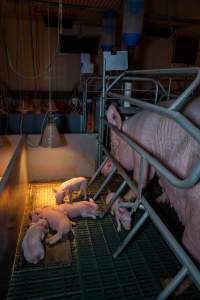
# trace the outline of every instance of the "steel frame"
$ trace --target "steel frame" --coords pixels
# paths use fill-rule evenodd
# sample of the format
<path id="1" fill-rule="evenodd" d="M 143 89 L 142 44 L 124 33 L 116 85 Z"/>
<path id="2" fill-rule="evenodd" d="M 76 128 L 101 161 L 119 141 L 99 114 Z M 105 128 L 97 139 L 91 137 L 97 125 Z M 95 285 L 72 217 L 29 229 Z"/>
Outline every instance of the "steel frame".
<path id="1" fill-rule="evenodd" d="M 150 219 L 159 231 L 171 250 L 180 262 L 181 266 L 180 270 L 164 290 L 158 295 L 157 300 L 165 300 L 172 293 L 189 273 L 196 285 L 200 290 L 200 272 L 196 266 L 182 247 L 177 241 L 145 198 L 142 193 L 142 188 L 144 168 L 144 160 L 146 160 L 169 181 L 173 185 L 180 188 L 190 188 L 200 179 L 200 160 L 191 172 L 188 177 L 182 180 L 175 176 L 154 157 L 147 152 L 142 147 L 131 140 L 127 135 L 104 119 L 102 115 L 101 121 L 102 123 L 102 131 L 99 140 L 101 151 L 105 153 L 105 158 L 104 160 L 90 181 L 90 185 L 99 174 L 107 159 L 111 160 L 114 166 L 112 171 L 102 184 L 100 188 L 95 195 L 94 200 L 98 197 L 117 169 L 117 172 L 125 179 L 114 194 L 111 202 L 107 205 L 102 217 L 107 213 L 126 185 L 128 185 L 132 191 L 138 195 L 136 203 L 125 203 L 122 207 L 130 207 L 135 211 L 141 207 L 145 211 L 138 221 L 131 230 L 123 242 L 114 253 L 112 257 L 116 258 L 122 252 L 130 241 L 142 227 L 146 220 Z M 179 111 L 188 101 L 190 96 L 200 83 L 200 68 L 181 68 L 176 69 L 168 69 L 133 71 L 126 71 L 119 75 L 107 88 L 104 92 L 102 99 L 102 112 L 105 112 L 105 105 L 107 96 L 129 102 L 141 108 L 149 110 L 163 115 L 174 120 L 182 127 L 200 144 L 200 130 L 184 117 Z M 160 107 L 146 102 L 110 92 L 113 86 L 129 73 L 135 76 L 150 76 L 155 77 L 160 76 L 195 75 L 194 79 L 188 87 L 177 98 L 169 108 Z M 140 176 L 138 185 L 130 179 L 122 167 L 110 153 L 103 144 L 104 136 L 104 127 L 105 125 L 111 129 L 116 133 L 124 140 L 135 150 L 139 153 L 141 157 Z"/>

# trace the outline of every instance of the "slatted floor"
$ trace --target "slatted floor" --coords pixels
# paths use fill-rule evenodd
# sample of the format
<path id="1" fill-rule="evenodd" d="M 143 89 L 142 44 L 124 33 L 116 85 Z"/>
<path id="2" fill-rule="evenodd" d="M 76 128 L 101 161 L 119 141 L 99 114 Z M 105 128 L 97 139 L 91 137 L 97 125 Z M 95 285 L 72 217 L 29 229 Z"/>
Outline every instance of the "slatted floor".
<path id="1" fill-rule="evenodd" d="M 20 242 L 15 262 L 15 269 L 12 275 L 8 295 L 8 299 L 35 299 L 40 300 L 51 299 L 60 300 L 58 299 L 78 300 L 83 299 L 88 300 L 132 299 L 136 300 L 143 299 L 154 300 L 161 290 L 160 281 L 160 277 L 165 274 L 174 275 L 180 267 L 176 259 L 172 254 L 153 225 L 148 222 L 143 232 L 139 234 L 136 240 L 130 243 L 129 247 L 115 261 L 111 255 L 128 233 L 124 231 L 117 233 L 115 221 L 109 213 L 103 220 L 82 219 L 78 219 L 76 227 L 74 229 L 74 239 L 71 240 L 72 260 L 71 265 L 59 265 L 49 266 L 41 263 L 33 267 L 22 262 L 23 258 L 21 253 Z M 49 203 L 54 204 L 54 195 L 50 192 L 51 184 L 47 185 L 42 185 L 36 184 L 30 186 L 30 200 L 25 213 L 24 222 L 25 226 L 28 221 L 28 216 L 31 210 L 38 205 L 38 198 L 43 199 L 45 205 Z M 179 300 L 200 300 L 200 293 L 193 284 L 182 296 L 176 297 Z M 94 194 L 101 181 L 97 181 L 89 190 L 90 195 Z M 104 199 L 106 192 L 104 192 L 97 202 L 104 207 Z"/>

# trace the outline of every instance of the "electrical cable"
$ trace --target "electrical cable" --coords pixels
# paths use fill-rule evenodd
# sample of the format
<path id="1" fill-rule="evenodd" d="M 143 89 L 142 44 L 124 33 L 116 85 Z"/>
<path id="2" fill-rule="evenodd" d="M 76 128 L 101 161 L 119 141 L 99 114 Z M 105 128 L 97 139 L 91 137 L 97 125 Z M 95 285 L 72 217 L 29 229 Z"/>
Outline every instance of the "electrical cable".
<path id="1" fill-rule="evenodd" d="M 58 38 L 55 52 L 51 58 L 49 64 L 45 67 L 43 71 L 37 74 L 33 75 L 27 75 L 19 73 L 14 67 L 12 63 L 12 62 L 9 51 L 7 45 L 5 35 L 5 31 L 1 22 L 0 27 L 0 28 L 5 49 L 6 49 L 6 54 L 8 65 L 14 74 L 22 79 L 33 80 L 41 77 L 47 73 L 54 63 L 58 52 L 60 43 L 59 39 L 60 27 L 60 10 L 62 7 L 62 5 L 59 5 L 58 12 Z M 60 0 L 59 0 L 59 2 L 63 2 Z M 48 8 L 49 10 L 49 5 Z M 6 7 L 5 9 L 6 12 Z M 6 6 L 6 4 L 4 5 Z M 62 10 L 61 11 L 62 13 Z"/>
<path id="2" fill-rule="evenodd" d="M 51 94 L 51 67 L 49 70 L 49 102 L 49 109 L 45 114 L 43 121 L 41 125 L 41 130 L 39 142 L 37 144 L 31 143 L 33 142 L 29 140 L 31 139 L 27 139 L 27 144 L 32 147 L 38 147 L 40 145 L 42 137 L 44 131 L 44 127 L 46 119 L 48 116 L 49 110 L 50 112 L 52 111 Z M 51 55 L 51 48 L 50 31 L 49 24 L 50 26 L 49 9 L 49 5 L 48 8 L 48 55 L 49 61 L 50 63 Z"/>

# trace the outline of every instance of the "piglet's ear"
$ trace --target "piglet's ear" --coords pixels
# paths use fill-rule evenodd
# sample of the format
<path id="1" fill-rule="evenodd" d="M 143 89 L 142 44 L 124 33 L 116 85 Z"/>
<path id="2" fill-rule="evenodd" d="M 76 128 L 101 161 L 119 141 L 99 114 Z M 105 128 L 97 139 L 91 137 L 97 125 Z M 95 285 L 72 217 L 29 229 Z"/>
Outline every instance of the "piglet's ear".
<path id="1" fill-rule="evenodd" d="M 107 120 L 112 124 L 115 126 L 117 126 L 120 130 L 122 125 L 122 120 L 120 115 L 119 113 L 113 104 L 111 104 L 108 109 L 107 112 Z"/>

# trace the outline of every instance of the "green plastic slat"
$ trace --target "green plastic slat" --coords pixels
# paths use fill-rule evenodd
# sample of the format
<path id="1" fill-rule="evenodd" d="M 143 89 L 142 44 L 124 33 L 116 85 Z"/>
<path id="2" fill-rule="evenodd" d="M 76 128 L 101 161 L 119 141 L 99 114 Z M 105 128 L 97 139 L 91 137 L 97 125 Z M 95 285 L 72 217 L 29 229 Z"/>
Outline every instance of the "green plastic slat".
<path id="1" fill-rule="evenodd" d="M 19 246 L 16 259 L 15 269 L 11 279 L 8 295 L 8 300 L 26 299 L 35 300 L 55 300 L 65 299 L 70 300 L 110 300 L 114 299 L 127 300 L 154 300 L 161 290 L 160 281 L 160 277 L 167 273 L 171 275 L 175 275 L 175 271 L 179 269 L 179 264 L 153 225 L 149 223 L 145 228 L 118 258 L 114 260 L 112 254 L 127 235 L 126 231 L 118 233 L 116 229 L 116 225 L 114 217 L 109 214 L 102 220 L 94 220 L 90 219 L 84 220 L 80 218 L 77 219 L 77 225 L 74 229 L 74 239 L 71 243 L 72 255 L 72 262 L 71 266 L 50 266 L 39 264 L 35 266 L 26 265 L 23 260 Z M 178 300 L 200 300 L 200 293 L 193 284 L 182 296 L 175 298 Z M 120 184 L 121 177 L 117 176 L 116 181 L 112 180 L 104 192 L 96 202 L 103 208 L 105 205 L 104 199 L 108 191 L 113 191 L 116 186 Z M 95 194 L 103 178 L 99 180 L 92 184 L 89 191 L 90 195 Z M 26 214 L 28 214 L 34 204 L 27 208 Z M 31 193 L 34 193 L 34 185 L 30 186 Z M 28 223 L 28 218 L 24 220 Z"/>

